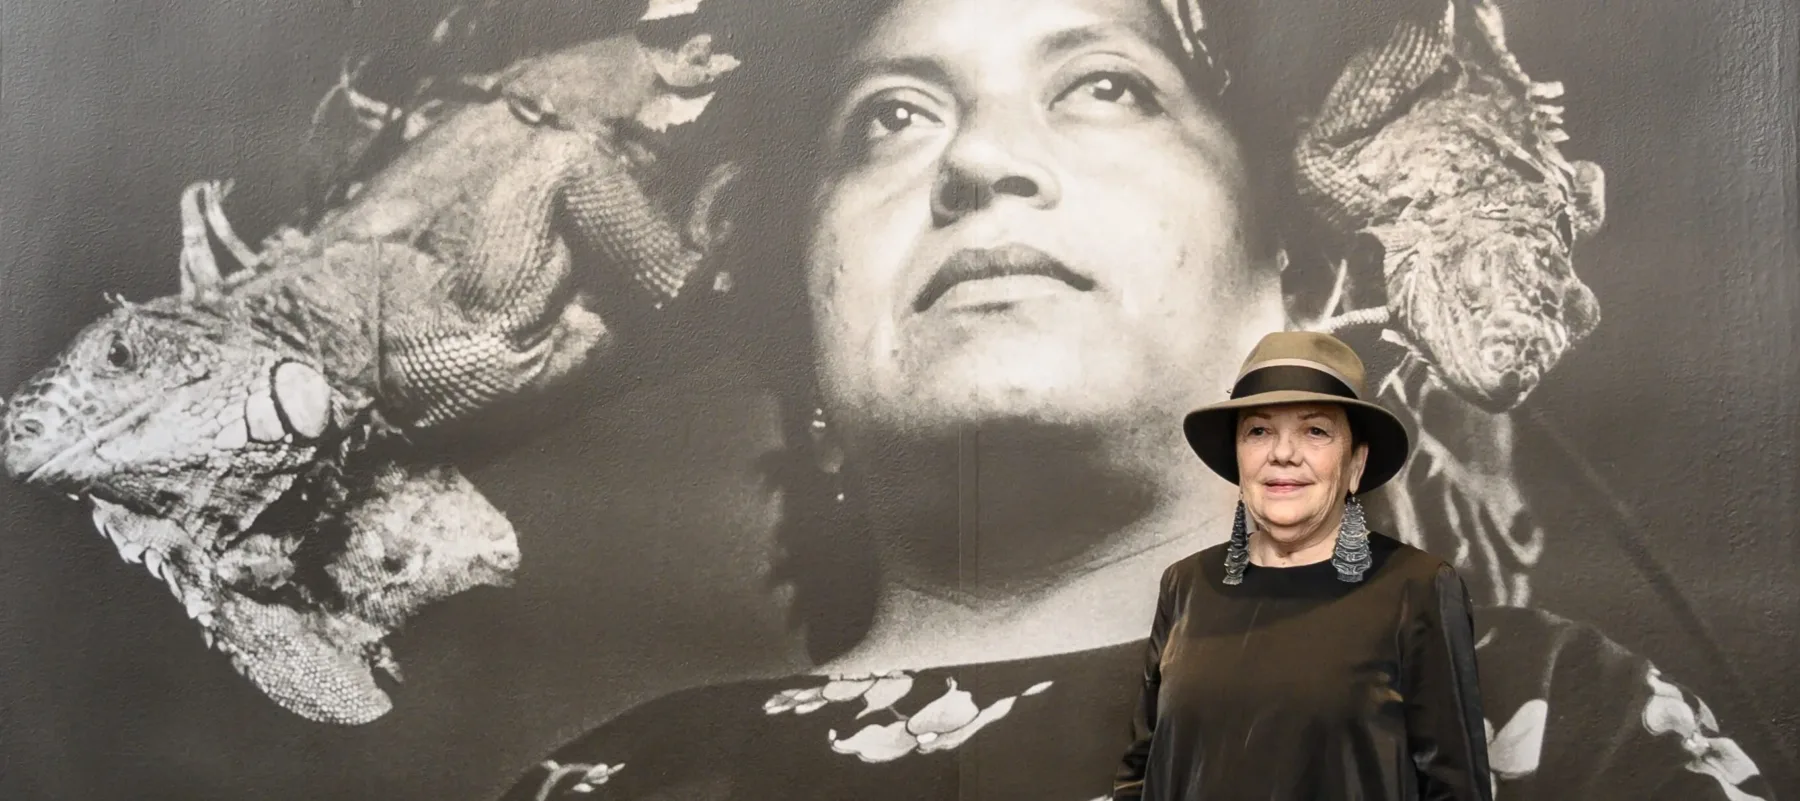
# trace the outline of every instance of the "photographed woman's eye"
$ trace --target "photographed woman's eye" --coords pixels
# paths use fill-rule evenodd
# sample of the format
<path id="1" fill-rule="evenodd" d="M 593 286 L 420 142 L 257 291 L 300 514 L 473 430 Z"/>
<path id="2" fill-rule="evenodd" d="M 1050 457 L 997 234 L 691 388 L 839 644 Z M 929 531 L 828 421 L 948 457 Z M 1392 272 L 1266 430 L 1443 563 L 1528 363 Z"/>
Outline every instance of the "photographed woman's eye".
<path id="1" fill-rule="evenodd" d="M 1102 71 L 1086 74 L 1059 97 L 1055 103 L 1070 110 L 1099 112 L 1103 110 L 1132 109 L 1143 115 L 1160 111 L 1148 82 L 1137 76 L 1123 71 Z"/>
<path id="2" fill-rule="evenodd" d="M 866 142 L 895 136 L 915 127 L 940 125 L 942 121 L 916 104 L 893 98 L 875 100 L 865 104 L 854 117 L 849 127 L 853 136 Z"/>
<path id="3" fill-rule="evenodd" d="M 1132 89 L 1122 77 L 1108 75 L 1096 78 L 1087 85 L 1093 96 L 1097 99 L 1109 102 L 1117 102 L 1121 100 L 1128 100 L 1132 98 Z"/>

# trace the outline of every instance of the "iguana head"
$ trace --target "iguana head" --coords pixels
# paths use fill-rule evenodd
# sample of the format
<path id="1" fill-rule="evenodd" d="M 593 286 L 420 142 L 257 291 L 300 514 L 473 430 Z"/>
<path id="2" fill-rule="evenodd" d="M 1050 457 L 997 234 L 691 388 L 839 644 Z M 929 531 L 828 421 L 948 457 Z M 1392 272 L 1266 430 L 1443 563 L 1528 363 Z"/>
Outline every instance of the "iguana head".
<path id="1" fill-rule="evenodd" d="M 229 658 L 234 668 L 274 702 L 311 720 L 347 725 L 368 723 L 392 708 L 373 671 L 398 672 L 384 639 L 419 608 L 477 586 L 505 584 L 519 557 L 511 524 L 454 468 L 381 462 L 372 468 L 340 465 L 343 423 L 332 388 L 303 353 L 245 323 L 227 301 L 174 297 L 142 304 L 123 302 L 79 333 L 65 351 L 7 401 L 0 431 L 0 460 L 13 479 L 83 497 L 91 507 L 93 523 L 128 562 L 140 564 L 169 590 L 201 630 L 206 644 Z M 309 473 L 328 457 L 338 470 Z"/>
<path id="2" fill-rule="evenodd" d="M 1423 97 L 1409 113 L 1371 138 L 1363 155 L 1372 164 L 1403 165 L 1414 172 L 1392 180 L 1390 197 L 1404 199 L 1393 212 L 1363 229 L 1383 246 L 1388 306 L 1400 323 L 1400 336 L 1462 396 L 1488 411 L 1505 411 L 1521 404 L 1564 357 L 1598 327 L 1602 314 L 1597 297 L 1575 271 L 1575 247 L 1603 227 L 1605 216 L 1604 172 L 1596 163 L 1566 160 L 1554 145 L 1562 135 L 1539 97 L 1504 95 L 1507 84 L 1471 69 L 1439 95 Z M 1543 93 L 1557 95 L 1561 87 L 1540 83 Z"/>
<path id="3" fill-rule="evenodd" d="M 310 462 L 332 423 L 332 391 L 321 372 L 301 354 L 234 321 L 227 307 L 191 304 L 176 297 L 139 304 L 118 300 L 110 312 L 81 331 L 53 363 L 28 380 L 7 402 L 0 430 L 0 458 L 8 475 L 16 480 L 76 495 L 93 495 L 140 512 L 165 517 L 203 534 L 243 529 L 292 483 L 296 471 Z"/>
<path id="4" fill-rule="evenodd" d="M 1498 208 L 1456 217 L 1453 225 L 1410 218 L 1368 228 L 1367 233 L 1382 244 L 1389 308 L 1393 311 L 1397 336 L 1465 399 L 1489 411 L 1503 412 L 1523 402 L 1568 352 L 1595 329 L 1602 315 L 1593 291 L 1573 272 L 1571 251 L 1576 233 L 1566 212 L 1546 214 Z"/>

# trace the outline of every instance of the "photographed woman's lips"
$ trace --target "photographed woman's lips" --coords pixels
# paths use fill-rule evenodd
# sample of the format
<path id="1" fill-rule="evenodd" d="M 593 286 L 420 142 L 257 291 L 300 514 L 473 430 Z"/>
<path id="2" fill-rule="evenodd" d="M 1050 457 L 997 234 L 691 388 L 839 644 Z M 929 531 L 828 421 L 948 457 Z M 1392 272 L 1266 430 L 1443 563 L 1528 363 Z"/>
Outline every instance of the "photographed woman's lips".
<path id="1" fill-rule="evenodd" d="M 1094 288 L 1094 280 L 1078 273 L 1043 251 L 1024 245 L 1012 244 L 993 248 L 965 249 L 954 252 L 930 278 L 915 299 L 913 306 L 915 312 L 924 312 L 953 294 L 957 305 L 1002 304 L 1072 289 L 1085 292 Z"/>
<path id="2" fill-rule="evenodd" d="M 1272 481 L 1263 483 L 1266 491 L 1272 494 L 1285 494 L 1297 492 L 1311 485 L 1309 483 L 1289 481 Z"/>

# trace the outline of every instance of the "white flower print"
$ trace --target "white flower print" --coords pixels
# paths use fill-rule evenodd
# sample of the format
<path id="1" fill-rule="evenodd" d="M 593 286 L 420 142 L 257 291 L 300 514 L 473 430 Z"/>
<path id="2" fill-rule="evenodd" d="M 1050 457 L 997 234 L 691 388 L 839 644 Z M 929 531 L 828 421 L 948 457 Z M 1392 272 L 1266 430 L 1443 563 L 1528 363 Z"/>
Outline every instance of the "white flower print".
<path id="1" fill-rule="evenodd" d="M 1709 776 L 1716 780 L 1731 801 L 1763 801 L 1758 797 L 1740 790 L 1737 786 L 1760 773 L 1751 759 L 1733 740 L 1719 735 L 1718 723 L 1710 709 L 1697 698 L 1692 706 L 1680 688 L 1661 679 L 1660 670 L 1651 666 L 1644 676 L 1653 693 L 1642 714 L 1643 725 L 1653 735 L 1674 734 L 1692 759 L 1685 767 L 1689 771 Z"/>
<path id="2" fill-rule="evenodd" d="M 1485 721 L 1491 771 L 1500 778 L 1513 779 L 1533 774 L 1539 766 L 1548 717 L 1548 703 L 1542 699 L 1534 699 L 1522 705 L 1497 733 L 1490 722 Z"/>
<path id="3" fill-rule="evenodd" d="M 909 693 L 914 679 L 903 671 L 894 671 L 880 676 L 872 674 L 857 676 L 832 676 L 825 686 L 782 691 L 764 702 L 763 710 L 767 714 L 774 715 L 791 711 L 798 715 L 808 714 L 829 704 L 849 701 L 861 697 L 866 703 L 858 718 L 890 707 Z"/>
<path id="4" fill-rule="evenodd" d="M 828 703 L 822 696 L 822 688 L 816 687 L 797 690 L 784 691 L 768 699 L 763 705 L 764 713 L 772 715 L 792 711 L 798 714 L 806 714 L 823 707 Z"/>
<path id="5" fill-rule="evenodd" d="M 541 765 L 548 772 L 536 796 L 539 801 L 544 801 L 550 797 L 559 783 L 573 775 L 581 777 L 576 783 L 567 789 L 571 792 L 582 794 L 592 793 L 596 788 L 607 783 L 616 774 L 626 766 L 622 763 L 618 765 L 574 763 L 564 765 L 552 760 L 547 760 Z"/>
<path id="6" fill-rule="evenodd" d="M 1496 798 L 1500 797 L 1499 784 L 1502 779 L 1510 780 L 1532 775 L 1540 765 L 1548 715 L 1548 703 L 1542 699 L 1534 699 L 1522 705 L 1499 731 L 1495 730 L 1491 722 L 1484 718 L 1484 725 L 1489 752 L 1490 792 Z"/>
<path id="7" fill-rule="evenodd" d="M 838 753 L 854 755 L 865 762 L 876 763 L 894 760 L 911 753 L 928 753 L 956 748 L 988 725 L 1007 716 L 1018 698 L 1043 693 L 1053 682 L 1042 682 L 1015 696 L 1004 697 L 983 708 L 977 705 L 969 692 L 959 689 L 954 679 L 946 679 L 947 692 L 909 716 L 894 709 L 894 705 L 906 697 L 914 687 L 914 677 L 900 670 L 881 675 L 833 676 L 824 686 L 779 692 L 764 703 L 764 713 L 772 715 L 791 712 L 802 716 L 829 704 L 847 702 L 861 697 L 865 705 L 855 718 L 886 710 L 896 718 L 890 723 L 869 725 L 849 737 L 841 738 L 835 728 L 827 733 L 831 749 Z"/>
<path id="8" fill-rule="evenodd" d="M 874 712 L 891 708 L 893 704 L 905 697 L 911 691 L 913 684 L 913 677 L 897 673 L 879 679 L 864 695 L 865 709 L 857 715 L 858 719 Z"/>

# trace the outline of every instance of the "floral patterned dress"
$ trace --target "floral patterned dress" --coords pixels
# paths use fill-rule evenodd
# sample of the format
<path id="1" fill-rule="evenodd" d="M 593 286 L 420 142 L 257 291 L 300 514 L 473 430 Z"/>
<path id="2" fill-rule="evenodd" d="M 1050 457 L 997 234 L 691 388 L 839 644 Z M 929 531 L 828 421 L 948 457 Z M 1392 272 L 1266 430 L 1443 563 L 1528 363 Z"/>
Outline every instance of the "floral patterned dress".
<path id="1" fill-rule="evenodd" d="M 684 691 L 647 703 L 568 743 L 524 771 L 505 801 L 557 799 L 785 799 L 1015 799 L 1087 801 L 1112 797 L 1115 775 L 1136 740 L 1132 724 L 1144 682 L 1145 640 L 1110 647 L 1034 659 L 867 675 L 748 681 Z M 1491 792 L 1497 798 L 1536 801 L 1770 800 L 1774 795 L 1750 758 L 1727 735 L 1706 705 L 1653 666 L 1588 627 L 1536 610 L 1488 606 L 1473 614 Z M 1223 558 L 1216 547 L 1194 558 L 1201 566 Z"/>

